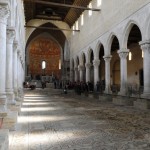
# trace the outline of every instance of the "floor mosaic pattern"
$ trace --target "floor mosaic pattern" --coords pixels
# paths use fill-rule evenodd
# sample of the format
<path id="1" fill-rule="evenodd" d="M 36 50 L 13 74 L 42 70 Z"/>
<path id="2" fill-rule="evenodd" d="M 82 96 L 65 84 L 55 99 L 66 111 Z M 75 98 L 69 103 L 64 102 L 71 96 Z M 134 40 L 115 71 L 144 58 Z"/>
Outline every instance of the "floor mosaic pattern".
<path id="1" fill-rule="evenodd" d="M 20 114 L 18 120 L 17 131 L 10 131 L 10 138 L 9 136 L 10 144 L 10 150 L 150 150 L 150 111 L 145 111 L 137 110 L 132 107 L 128 107 L 116 106 L 109 102 L 105 103 L 97 100 L 83 98 L 68 94 L 64 95 L 60 92 L 54 93 L 49 91 L 49 95 L 44 91 L 40 90 L 26 91 Z"/>

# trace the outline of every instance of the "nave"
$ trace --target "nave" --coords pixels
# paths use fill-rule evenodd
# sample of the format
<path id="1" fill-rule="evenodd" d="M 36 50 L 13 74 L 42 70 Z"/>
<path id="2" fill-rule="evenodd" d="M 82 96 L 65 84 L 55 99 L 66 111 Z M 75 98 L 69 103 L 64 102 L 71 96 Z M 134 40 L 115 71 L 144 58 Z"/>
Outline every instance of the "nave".
<path id="1" fill-rule="evenodd" d="M 150 146 L 150 112 L 138 110 L 132 107 L 123 106 L 116 106 L 110 102 L 101 102 L 95 99 L 90 99 L 75 95 L 74 93 L 63 94 L 62 91 L 57 90 L 41 89 L 34 90 L 26 90 L 25 93 L 24 100 L 22 103 L 21 111 L 18 118 L 18 123 L 15 131 L 10 131 L 9 138 L 9 149 L 12 150 L 104 150 L 149 150 Z"/>

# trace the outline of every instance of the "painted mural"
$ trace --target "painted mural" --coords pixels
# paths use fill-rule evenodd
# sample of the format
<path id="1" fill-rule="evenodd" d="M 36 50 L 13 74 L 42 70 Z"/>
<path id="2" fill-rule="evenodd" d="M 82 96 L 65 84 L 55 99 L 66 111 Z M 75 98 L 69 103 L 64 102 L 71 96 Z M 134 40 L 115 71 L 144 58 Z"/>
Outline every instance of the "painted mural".
<path id="1" fill-rule="evenodd" d="M 49 38 L 39 38 L 35 40 L 31 43 L 31 44 L 29 48 L 29 59 L 30 63 L 28 70 L 29 68 L 29 74 L 33 76 L 42 75 L 50 75 L 54 74 L 55 76 L 59 78 L 60 77 L 59 62 L 61 55 L 60 49 L 57 43 L 51 39 Z M 42 70 L 42 62 L 43 60 L 46 61 L 46 69 Z"/>

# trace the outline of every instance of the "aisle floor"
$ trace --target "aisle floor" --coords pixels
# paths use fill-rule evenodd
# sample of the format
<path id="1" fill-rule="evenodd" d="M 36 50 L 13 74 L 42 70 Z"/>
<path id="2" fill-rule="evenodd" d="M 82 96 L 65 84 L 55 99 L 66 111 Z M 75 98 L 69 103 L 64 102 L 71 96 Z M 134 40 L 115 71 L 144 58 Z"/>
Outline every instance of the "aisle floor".
<path id="1" fill-rule="evenodd" d="M 25 97 L 22 103 L 21 111 L 18 119 L 18 123 L 16 131 L 10 131 L 9 142 L 10 140 L 10 150 L 150 150 L 150 111 L 145 111 L 137 110 L 132 107 L 128 107 L 116 106 L 110 103 L 102 103 L 98 100 L 77 97 L 72 94 L 68 95 L 64 95 L 60 92 L 54 93 L 49 91 L 49 95 L 43 90 L 25 90 Z"/>

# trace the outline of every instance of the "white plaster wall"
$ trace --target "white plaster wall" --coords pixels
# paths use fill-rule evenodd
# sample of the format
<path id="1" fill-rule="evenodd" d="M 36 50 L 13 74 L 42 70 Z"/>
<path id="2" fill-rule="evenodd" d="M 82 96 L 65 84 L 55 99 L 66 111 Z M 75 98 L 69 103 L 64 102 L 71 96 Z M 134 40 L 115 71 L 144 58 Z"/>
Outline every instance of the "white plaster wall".
<path id="1" fill-rule="evenodd" d="M 75 33 L 75 35 L 71 34 L 70 40 L 71 46 L 71 58 L 73 58 L 77 55 L 81 54 L 83 52 L 87 53 L 87 52 L 89 48 L 91 46 L 95 53 L 96 46 L 98 42 L 100 42 L 104 45 L 105 53 L 105 54 L 109 54 L 110 52 L 110 45 L 111 37 L 112 35 L 116 35 L 118 37 L 121 49 L 126 47 L 126 42 L 127 33 L 129 29 L 131 23 L 136 23 L 139 27 L 142 33 L 142 39 L 144 40 L 150 38 L 150 35 L 143 33 L 147 33 L 146 30 L 147 27 L 150 22 L 148 20 L 150 12 L 150 0 L 140 0 L 136 1 L 126 0 L 127 1 L 121 0 L 112 0 L 114 1 L 107 0 L 103 0 L 101 7 L 100 5 L 101 11 L 99 12 L 93 12 L 93 14 L 90 18 L 88 15 L 88 11 L 85 11 L 84 14 L 85 19 L 84 20 L 84 26 L 79 26 L 80 31 L 79 33 Z M 96 8 L 96 0 L 91 1 Z M 79 21 L 80 23 L 80 18 Z"/>

